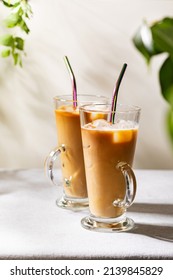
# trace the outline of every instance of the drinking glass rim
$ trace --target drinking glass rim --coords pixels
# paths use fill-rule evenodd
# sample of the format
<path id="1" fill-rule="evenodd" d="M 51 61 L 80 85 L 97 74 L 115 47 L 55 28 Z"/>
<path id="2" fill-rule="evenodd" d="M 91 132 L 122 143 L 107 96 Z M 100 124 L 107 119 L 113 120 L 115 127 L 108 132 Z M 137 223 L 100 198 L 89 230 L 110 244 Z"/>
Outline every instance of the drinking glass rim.
<path id="1" fill-rule="evenodd" d="M 141 108 L 139 106 L 127 104 L 119 103 L 117 104 L 118 110 L 110 110 L 110 109 L 112 106 L 113 105 L 109 103 L 107 104 L 95 103 L 93 104 L 88 104 L 80 106 L 79 105 L 79 110 L 81 111 L 97 113 L 99 112 L 110 113 L 123 113 L 136 112 L 140 112 L 141 110 Z M 95 106 L 107 106 L 108 108 L 109 109 L 105 109 L 97 108 L 99 109 L 94 109 Z M 123 107 L 127 109 L 121 109 L 118 107 Z M 90 109 L 86 107 L 88 107 L 93 107 Z"/>
<path id="2" fill-rule="evenodd" d="M 66 102 L 64 101 L 73 102 L 75 101 L 72 99 L 72 94 L 65 94 L 63 95 L 58 95 L 53 97 L 53 100 L 55 101 L 59 101 Z M 110 98 L 102 95 L 96 94 L 97 95 L 91 94 L 78 94 L 78 97 L 89 97 L 93 98 L 93 99 L 97 97 L 98 98 L 103 98 L 108 99 Z"/>

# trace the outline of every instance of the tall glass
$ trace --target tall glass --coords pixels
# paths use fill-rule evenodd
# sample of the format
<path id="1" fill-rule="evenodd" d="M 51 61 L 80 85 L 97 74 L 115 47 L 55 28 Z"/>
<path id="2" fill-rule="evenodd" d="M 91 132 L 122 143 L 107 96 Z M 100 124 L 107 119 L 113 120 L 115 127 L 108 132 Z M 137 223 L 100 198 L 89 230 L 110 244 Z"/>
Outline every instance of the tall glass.
<path id="1" fill-rule="evenodd" d="M 90 215 L 82 219 L 81 223 L 83 227 L 90 230 L 103 231 L 125 231 L 130 229 L 133 227 L 134 223 L 132 219 L 126 217 L 126 209 L 131 206 L 134 200 L 136 192 L 136 182 L 135 175 L 132 168 L 138 131 L 139 118 L 141 109 L 135 106 L 119 105 L 117 107 L 116 112 L 111 112 L 111 105 L 106 105 L 96 104 L 94 105 L 85 105 L 80 108 L 80 114 L 82 137 L 87 186 L 89 201 Z M 97 116 L 97 120 L 91 122 L 87 117 L 92 114 Z"/>
<path id="2" fill-rule="evenodd" d="M 74 210 L 79 210 L 88 207 L 88 197 L 86 183 L 86 179 L 84 165 L 83 153 L 81 135 L 80 121 L 79 112 L 79 106 L 86 104 L 92 104 L 100 102 L 103 103 L 108 102 L 107 98 L 102 96 L 86 95 L 78 95 L 78 99 L 77 108 L 74 107 L 74 103 L 71 95 L 55 96 L 54 99 L 56 124 L 58 140 L 58 147 L 52 150 L 48 156 L 45 162 L 45 169 L 48 177 L 55 185 L 59 185 L 55 178 L 55 174 L 54 165 L 56 160 L 60 157 L 62 174 L 63 176 L 63 189 L 64 193 L 63 197 L 59 200 L 57 200 L 57 205 L 62 208 Z M 92 113 L 90 116 L 91 120 L 93 120 Z"/>

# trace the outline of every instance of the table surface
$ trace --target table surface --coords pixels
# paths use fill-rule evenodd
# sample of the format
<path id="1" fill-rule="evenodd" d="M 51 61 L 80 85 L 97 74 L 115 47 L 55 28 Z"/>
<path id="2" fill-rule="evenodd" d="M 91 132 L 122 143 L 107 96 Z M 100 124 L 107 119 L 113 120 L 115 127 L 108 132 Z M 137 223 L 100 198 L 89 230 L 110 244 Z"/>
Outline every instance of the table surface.
<path id="1" fill-rule="evenodd" d="M 128 210 L 128 217 L 132 218 L 135 222 L 135 228 L 128 232 L 118 233 L 107 233 L 93 232 L 83 229 L 80 223 L 81 218 L 88 214 L 88 210 L 78 212 L 74 212 L 58 208 L 55 203 L 56 199 L 61 197 L 62 193 L 62 188 L 51 185 L 45 176 L 44 171 L 40 169 L 22 170 L 6 170 L 0 169 L 0 259 L 173 259 L 173 171 L 169 170 L 135 170 L 138 184 L 138 189 L 135 202 Z"/>

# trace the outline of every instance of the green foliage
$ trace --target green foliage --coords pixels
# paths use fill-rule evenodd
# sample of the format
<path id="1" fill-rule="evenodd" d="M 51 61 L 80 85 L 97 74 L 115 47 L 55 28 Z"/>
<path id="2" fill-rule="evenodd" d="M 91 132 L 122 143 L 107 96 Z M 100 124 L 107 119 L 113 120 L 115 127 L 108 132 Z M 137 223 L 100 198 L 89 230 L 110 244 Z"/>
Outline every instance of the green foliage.
<path id="1" fill-rule="evenodd" d="M 170 108 L 168 111 L 166 121 L 167 119 L 167 127 L 170 137 L 172 141 L 173 144 L 173 110 Z"/>
<path id="2" fill-rule="evenodd" d="M 171 139 L 173 144 L 173 18 L 166 17 L 156 22 L 149 26 L 145 21 L 139 28 L 133 38 L 133 42 L 135 46 L 138 50 L 144 57 L 148 65 L 151 61 L 151 57 L 164 53 L 168 55 L 165 60 L 161 66 L 159 72 L 159 80 L 161 92 L 164 99 L 168 102 L 169 106 L 169 111 L 166 118 L 168 130 Z"/>
<path id="3" fill-rule="evenodd" d="M 161 89 L 162 94 L 166 101 L 171 105 L 172 109 L 173 109 L 173 61 L 169 55 L 168 57 L 164 62 L 161 67 L 159 73 L 159 77 Z"/>
<path id="4" fill-rule="evenodd" d="M 2 0 L 2 2 L 6 7 L 10 9 L 10 13 L 6 18 L 4 21 L 4 24 L 7 29 L 14 29 L 18 28 L 18 30 L 23 32 L 27 34 L 30 32 L 29 28 L 27 24 L 27 19 L 29 19 L 32 14 L 32 10 L 30 5 L 29 5 L 27 0 Z M 13 59 L 14 63 L 14 65 L 18 65 L 22 66 L 22 54 L 25 54 L 24 49 L 24 39 L 18 36 L 10 34 L 0 35 L 0 45 L 4 47 L 1 53 L 1 56 L 5 58 L 10 56 L 11 55 Z"/>

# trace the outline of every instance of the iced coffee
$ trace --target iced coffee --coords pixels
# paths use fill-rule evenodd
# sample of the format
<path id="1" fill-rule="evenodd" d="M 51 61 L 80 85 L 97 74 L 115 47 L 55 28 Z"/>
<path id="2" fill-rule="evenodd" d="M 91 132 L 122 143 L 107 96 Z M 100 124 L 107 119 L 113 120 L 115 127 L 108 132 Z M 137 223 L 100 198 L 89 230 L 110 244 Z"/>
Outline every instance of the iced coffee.
<path id="1" fill-rule="evenodd" d="M 88 206 L 88 198 L 85 173 L 83 153 L 81 134 L 80 121 L 79 110 L 79 106 L 86 104 L 93 104 L 99 101 L 99 102 L 104 103 L 109 101 L 106 97 L 94 95 L 78 95 L 77 106 L 74 106 L 74 102 L 68 94 L 63 96 L 57 96 L 54 98 L 55 110 L 55 116 L 57 132 L 57 147 L 51 151 L 46 160 L 45 165 L 45 169 L 47 174 L 49 178 L 55 185 L 59 185 L 59 182 L 56 180 L 55 175 L 56 171 L 54 165 L 57 159 L 60 159 L 63 180 L 62 184 L 63 188 L 63 194 L 62 198 L 57 200 L 57 205 L 62 208 L 70 209 L 75 211 L 80 210 Z M 89 113 L 87 117 L 89 121 L 92 121 L 99 116 L 95 114 Z"/>
<path id="2" fill-rule="evenodd" d="M 86 174 L 89 198 L 90 198 L 90 210 L 93 215 L 99 217 L 108 218 L 117 217 L 123 214 L 124 208 L 117 207 L 113 204 L 115 200 L 123 200 L 126 191 L 125 189 L 124 178 L 120 170 L 116 168 L 117 165 L 120 161 L 125 162 L 132 166 L 138 130 L 136 124 L 132 122 L 121 121 L 114 125 L 111 124 L 105 120 L 100 119 L 85 125 L 82 128 L 82 135 L 84 156 L 85 160 Z"/>
<path id="3" fill-rule="evenodd" d="M 82 146 L 81 137 L 80 121 L 79 114 L 79 109 L 74 109 L 72 105 L 66 106 L 64 105 L 55 110 L 56 123 L 58 136 L 58 145 L 60 146 L 65 143 L 65 147 L 66 151 L 61 153 L 61 165 L 64 181 L 64 190 L 66 195 L 76 198 L 87 198 L 87 193 L 85 172 Z"/>
<path id="4" fill-rule="evenodd" d="M 111 105 L 102 105 L 96 104 L 92 106 L 87 105 L 80 108 L 81 126 L 83 149 L 88 195 L 89 201 L 90 215 L 82 219 L 82 225 L 86 228 L 91 230 L 106 231 L 122 231 L 127 230 L 133 227 L 133 220 L 125 217 L 125 213 L 128 207 L 130 207 L 134 200 L 136 192 L 136 179 L 132 167 L 138 131 L 138 126 L 140 111 L 138 107 L 118 105 L 116 113 L 111 111 Z M 90 113 L 97 114 L 99 117 L 93 121 L 88 121 L 87 115 Z M 111 122 L 111 116 L 113 117 Z"/>

